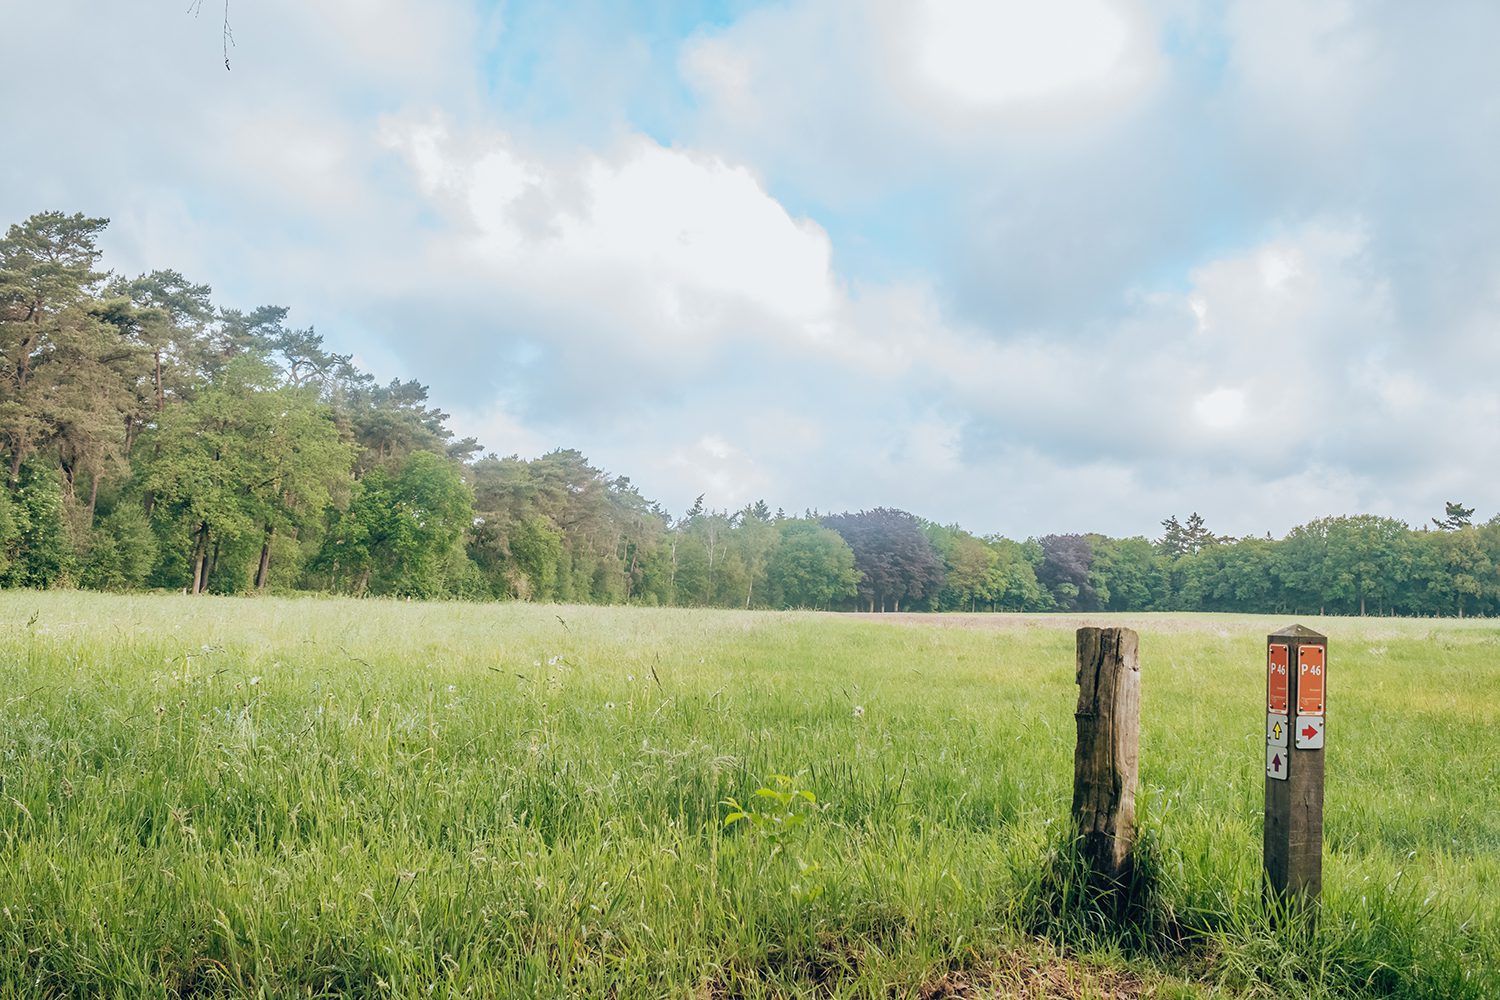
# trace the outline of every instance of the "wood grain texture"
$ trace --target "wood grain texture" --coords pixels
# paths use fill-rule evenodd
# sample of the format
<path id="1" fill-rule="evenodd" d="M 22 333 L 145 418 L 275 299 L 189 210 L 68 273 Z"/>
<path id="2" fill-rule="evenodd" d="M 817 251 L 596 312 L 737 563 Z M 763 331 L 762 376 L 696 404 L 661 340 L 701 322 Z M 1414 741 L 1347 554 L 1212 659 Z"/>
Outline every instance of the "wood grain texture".
<path id="1" fill-rule="evenodd" d="M 1076 713 L 1077 737 L 1072 815 L 1083 855 L 1092 870 L 1108 880 L 1124 882 L 1131 873 L 1136 832 L 1135 795 L 1138 773 L 1140 682 L 1137 633 L 1131 629 L 1087 627 L 1077 629 L 1077 683 L 1080 689 Z"/>

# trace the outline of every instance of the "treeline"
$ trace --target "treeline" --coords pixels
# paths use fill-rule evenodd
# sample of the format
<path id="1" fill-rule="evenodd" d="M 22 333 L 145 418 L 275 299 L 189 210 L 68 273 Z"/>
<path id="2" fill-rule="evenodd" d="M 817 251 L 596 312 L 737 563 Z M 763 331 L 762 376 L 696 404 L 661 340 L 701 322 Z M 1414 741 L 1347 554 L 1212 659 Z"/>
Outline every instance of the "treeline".
<path id="1" fill-rule="evenodd" d="M 1159 540 L 1059 534 L 1020 542 L 939 525 L 893 509 L 791 517 L 761 501 L 735 511 L 706 508 L 702 498 L 679 518 L 641 495 L 628 479 L 596 469 L 577 451 L 559 450 L 533 460 L 485 454 L 474 439 L 457 439 L 422 385 L 411 380 L 379 384 L 309 329 L 289 325 L 287 309 L 267 306 L 244 312 L 214 305 L 209 288 L 168 270 L 128 278 L 98 269 L 104 220 L 45 212 L 10 227 L 0 246 L 0 449 L 6 484 L 0 492 L 0 586 L 175 590 L 232 594 L 269 590 L 403 596 L 738 607 L 885 610 L 1196 610 L 1483 615 L 1500 613 L 1500 518 L 1476 527 L 1471 510 L 1452 503 L 1432 531 L 1373 516 L 1327 518 L 1299 527 L 1282 540 L 1224 538 L 1210 533 L 1199 516 L 1165 522 Z"/>

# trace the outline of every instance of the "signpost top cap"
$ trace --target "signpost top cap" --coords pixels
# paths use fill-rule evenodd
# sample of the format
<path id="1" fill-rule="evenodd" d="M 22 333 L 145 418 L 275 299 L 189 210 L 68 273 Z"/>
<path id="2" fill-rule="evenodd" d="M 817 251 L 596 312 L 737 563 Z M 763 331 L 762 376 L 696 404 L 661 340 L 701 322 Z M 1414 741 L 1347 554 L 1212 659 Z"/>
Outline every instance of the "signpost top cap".
<path id="1" fill-rule="evenodd" d="M 1307 639 L 1315 639 L 1326 640 L 1326 636 L 1299 624 L 1292 624 L 1270 633 L 1270 638 Z"/>

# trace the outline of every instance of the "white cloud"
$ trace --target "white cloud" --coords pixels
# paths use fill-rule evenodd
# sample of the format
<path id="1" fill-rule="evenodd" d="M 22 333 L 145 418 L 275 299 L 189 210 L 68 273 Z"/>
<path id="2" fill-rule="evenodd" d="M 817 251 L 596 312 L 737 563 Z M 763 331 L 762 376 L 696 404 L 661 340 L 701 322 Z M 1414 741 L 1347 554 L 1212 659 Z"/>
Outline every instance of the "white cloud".
<path id="1" fill-rule="evenodd" d="M 514 454 L 527 458 L 534 458 L 563 445 L 536 432 L 511 410 L 505 402 L 499 400 L 476 407 L 455 408 L 450 423 L 459 437 L 473 436 L 489 451 L 506 454 Z"/>
<path id="2" fill-rule="evenodd" d="M 1246 417 L 1246 395 L 1241 389 L 1219 386 L 1193 399 L 1192 411 L 1197 421 L 1209 430 L 1231 430 L 1240 425 Z"/>
<path id="3" fill-rule="evenodd" d="M 516 119 L 488 99 L 480 50 L 496 23 L 469 2 L 296 5 L 284 0 L 237 9 L 233 72 L 219 66 L 217 25 L 179 13 L 63 0 L 21 8 L 0 43 L 0 83 L 18 95 L 53 73 L 46 53 L 67 44 L 79 69 L 33 100 L 0 103 L 4 134 L 29 136 L 0 163 L 0 201 L 12 220 L 49 206 L 111 215 L 110 263 L 129 271 L 168 266 L 213 283 L 226 306 L 278 301 L 389 376 L 420 378 L 461 429 L 503 454 L 575 446 L 679 511 L 701 491 L 718 507 L 764 498 L 792 509 L 896 505 L 986 531 L 1149 531 L 1166 513 L 1203 509 L 1217 530 L 1256 533 L 1329 512 L 1371 509 L 1416 517 L 1446 496 L 1493 497 L 1500 457 L 1500 395 L 1488 374 L 1500 360 L 1493 150 L 1495 73 L 1471 8 L 1382 15 L 1352 4 L 1239 4 L 1186 17 L 1200 34 L 1224 28 L 1221 73 L 1163 54 L 1161 5 L 1072 0 L 1055 4 L 801 0 L 762 8 L 686 44 L 679 63 L 702 112 L 690 128 L 559 137 L 551 121 Z M 851 226 L 900 262 L 863 272 L 849 264 Z M 886 232 L 888 206 L 918 218 L 911 231 Z M 627 75 L 650 69 L 650 54 L 630 48 Z M 586 80 L 591 58 L 585 45 L 566 60 Z M 609 87 L 574 83 L 608 104 Z"/>
<path id="4" fill-rule="evenodd" d="M 702 436 L 695 442 L 673 450 L 668 456 L 665 465 L 690 491 L 696 487 L 711 508 L 734 510 L 767 495 L 768 478 L 759 468 L 755 459 L 718 433 L 711 433 Z"/>
<path id="5" fill-rule="evenodd" d="M 1354 0 L 1239 0 L 1229 5 L 1230 69 L 1240 86 L 1240 99 L 1259 105 L 1259 112 L 1244 119 L 1279 131 L 1283 140 L 1296 142 L 1299 159 L 1310 147 L 1325 152 L 1348 141 L 1351 132 L 1363 127 L 1372 111 L 1368 99 L 1386 83 L 1374 28 Z"/>
<path id="6" fill-rule="evenodd" d="M 941 93 L 982 108 L 1089 94 L 1097 96 L 1138 82 L 1128 78 L 1140 68 L 1130 62 L 1134 26 L 1117 4 L 1101 0 L 1055 0 L 1041 5 L 1020 0 L 929 0 L 917 5 L 916 60 L 920 74 Z"/>
<path id="7" fill-rule="evenodd" d="M 973 173 L 976 156 L 990 163 L 1032 143 L 1071 145 L 1081 137 L 1110 129 L 1149 95 L 1163 70 L 1149 18 L 1133 0 L 1063 0 L 1042 4 L 1008 0 L 797 0 L 755 10 L 721 31 L 700 35 L 684 47 L 681 72 L 700 100 L 696 141 L 759 164 L 792 189 L 810 192 L 826 204 L 864 204 L 879 198 L 890 188 Z"/>
<path id="8" fill-rule="evenodd" d="M 771 334 L 813 341 L 825 335 L 840 296 L 831 270 L 828 236 L 810 220 L 793 218 L 746 169 L 710 155 L 663 147 L 642 136 L 627 137 L 613 150 L 553 161 L 522 149 L 504 132 L 454 135 L 450 125 L 428 119 L 385 123 L 385 143 L 404 154 L 420 185 L 457 227 L 438 252 L 460 257 L 465 267 L 545 310 L 552 308 L 627 329 L 630 341 L 613 347 L 628 354 L 679 348 L 699 352 L 725 337 Z"/>

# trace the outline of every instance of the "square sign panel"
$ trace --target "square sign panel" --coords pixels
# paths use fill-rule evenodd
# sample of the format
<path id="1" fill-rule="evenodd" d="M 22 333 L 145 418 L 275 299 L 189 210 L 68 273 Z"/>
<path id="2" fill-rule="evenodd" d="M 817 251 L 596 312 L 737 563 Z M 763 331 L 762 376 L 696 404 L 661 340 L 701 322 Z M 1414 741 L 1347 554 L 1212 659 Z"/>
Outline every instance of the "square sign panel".
<path id="1" fill-rule="evenodd" d="M 1325 721 L 1322 716 L 1305 716 L 1299 715 L 1296 719 L 1295 730 L 1296 748 L 1305 750 L 1320 749 L 1324 748 L 1324 739 Z"/>
<path id="2" fill-rule="evenodd" d="M 1289 685 L 1288 671 L 1289 665 L 1288 645 L 1284 644 L 1271 644 L 1268 648 L 1268 662 L 1267 711 L 1272 713 L 1285 715 L 1289 709 L 1288 699 Z"/>
<path id="3" fill-rule="evenodd" d="M 1266 767 L 1268 777 L 1281 780 L 1286 780 L 1288 775 L 1288 749 L 1268 745 L 1266 755 L 1267 763 Z"/>
<path id="4" fill-rule="evenodd" d="M 1268 745 L 1281 748 L 1287 748 L 1290 729 L 1288 717 L 1282 714 L 1267 714 L 1267 741 Z"/>
<path id="5" fill-rule="evenodd" d="M 1299 715 L 1323 715 L 1325 710 L 1326 649 L 1323 645 L 1303 645 L 1298 649 L 1298 688 L 1297 711 Z"/>

